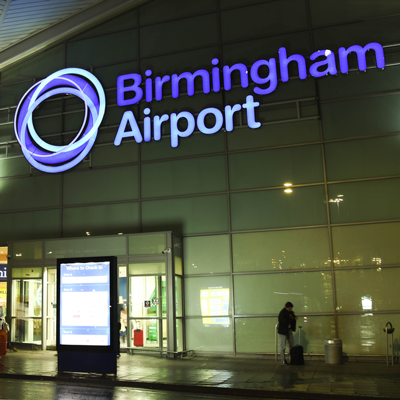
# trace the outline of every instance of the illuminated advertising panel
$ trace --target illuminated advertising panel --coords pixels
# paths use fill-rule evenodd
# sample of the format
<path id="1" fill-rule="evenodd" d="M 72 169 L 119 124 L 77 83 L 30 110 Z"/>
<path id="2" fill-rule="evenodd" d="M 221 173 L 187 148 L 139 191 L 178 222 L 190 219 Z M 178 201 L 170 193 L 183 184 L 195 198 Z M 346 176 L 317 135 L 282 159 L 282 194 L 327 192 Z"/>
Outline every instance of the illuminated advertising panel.
<path id="1" fill-rule="evenodd" d="M 228 316 L 229 312 L 229 288 L 223 288 L 218 287 L 214 288 L 205 289 L 200 291 L 200 295 L 201 307 L 203 319 L 203 323 L 208 325 L 212 324 L 229 325 L 229 318 L 224 316 Z"/>
<path id="2" fill-rule="evenodd" d="M 109 373 L 116 374 L 116 357 L 119 351 L 118 318 L 118 274 L 117 257 L 102 257 L 61 259 L 57 259 L 57 342 L 58 370 L 62 372 L 78 372 Z"/>
<path id="3" fill-rule="evenodd" d="M 61 317 L 60 326 L 60 345 L 110 346 L 110 261 L 104 262 L 74 263 L 64 263 L 60 264 L 60 313 Z"/>

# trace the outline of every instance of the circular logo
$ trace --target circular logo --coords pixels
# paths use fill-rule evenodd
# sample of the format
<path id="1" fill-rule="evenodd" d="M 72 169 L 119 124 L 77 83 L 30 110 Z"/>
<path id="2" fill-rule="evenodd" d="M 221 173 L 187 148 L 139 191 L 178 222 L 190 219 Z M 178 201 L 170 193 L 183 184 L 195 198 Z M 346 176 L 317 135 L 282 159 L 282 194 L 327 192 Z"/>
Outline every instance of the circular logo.
<path id="1" fill-rule="evenodd" d="M 95 76 L 87 71 L 76 68 L 67 68 L 54 73 L 34 85 L 24 94 L 17 107 L 14 120 L 14 131 L 26 159 L 35 168 L 44 172 L 53 173 L 63 172 L 73 167 L 83 160 L 93 147 L 100 125 L 104 116 L 106 103 L 104 90 Z M 75 95 L 84 101 L 84 118 L 80 130 L 69 144 L 64 146 L 54 145 L 47 143 L 38 136 L 33 124 L 33 112 L 42 102 L 51 97 L 64 94 Z"/>

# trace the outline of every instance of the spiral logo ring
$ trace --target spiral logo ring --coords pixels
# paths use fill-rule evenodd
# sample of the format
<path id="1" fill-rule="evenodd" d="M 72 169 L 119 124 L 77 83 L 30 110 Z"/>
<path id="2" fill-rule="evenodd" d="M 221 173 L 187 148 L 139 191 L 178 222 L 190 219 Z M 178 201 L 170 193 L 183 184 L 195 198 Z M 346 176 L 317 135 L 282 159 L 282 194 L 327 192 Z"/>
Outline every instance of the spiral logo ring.
<path id="1" fill-rule="evenodd" d="M 14 131 L 23 153 L 28 162 L 35 168 L 44 172 L 53 173 L 63 172 L 75 166 L 85 158 L 93 146 L 101 123 L 104 116 L 106 103 L 104 90 L 95 76 L 86 70 L 75 68 L 68 68 L 56 72 L 34 85 L 24 94 L 17 107 L 14 120 Z M 44 101 L 50 97 L 65 94 L 70 94 L 82 99 L 85 106 L 84 119 L 80 129 L 73 140 L 68 145 L 62 146 L 49 144 L 39 137 L 33 124 L 33 111 Z"/>

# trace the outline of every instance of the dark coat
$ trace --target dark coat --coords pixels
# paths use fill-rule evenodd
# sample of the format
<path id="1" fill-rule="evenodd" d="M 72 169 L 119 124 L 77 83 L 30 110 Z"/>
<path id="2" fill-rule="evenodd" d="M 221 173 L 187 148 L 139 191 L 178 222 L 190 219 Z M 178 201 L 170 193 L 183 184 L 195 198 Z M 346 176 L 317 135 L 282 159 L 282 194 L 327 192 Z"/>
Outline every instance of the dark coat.
<path id="1" fill-rule="evenodd" d="M 278 318 L 279 325 L 278 328 L 278 333 L 284 335 L 288 335 L 290 329 L 294 332 L 296 329 L 296 322 L 295 315 L 293 311 L 289 311 L 285 308 L 283 308 L 280 312 Z"/>

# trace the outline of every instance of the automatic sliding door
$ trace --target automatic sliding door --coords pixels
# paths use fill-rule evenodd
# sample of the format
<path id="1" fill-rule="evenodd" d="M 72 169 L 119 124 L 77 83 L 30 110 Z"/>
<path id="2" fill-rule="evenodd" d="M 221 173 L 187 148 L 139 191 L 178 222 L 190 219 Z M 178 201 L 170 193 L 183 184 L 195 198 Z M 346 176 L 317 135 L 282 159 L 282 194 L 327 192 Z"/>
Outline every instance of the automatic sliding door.
<path id="1" fill-rule="evenodd" d="M 47 270 L 47 296 L 46 319 L 46 335 L 45 339 L 46 343 L 46 346 L 56 346 L 56 326 L 57 304 L 57 270 L 54 268 Z"/>

